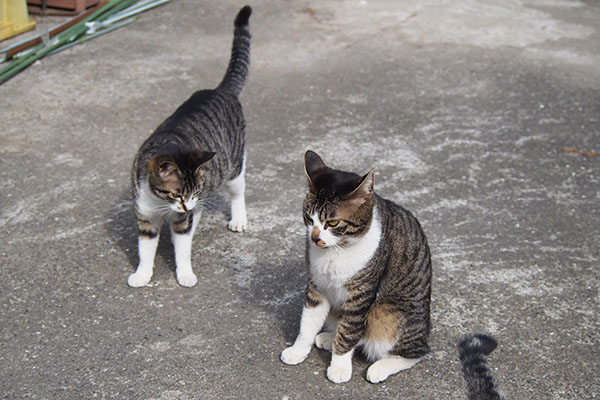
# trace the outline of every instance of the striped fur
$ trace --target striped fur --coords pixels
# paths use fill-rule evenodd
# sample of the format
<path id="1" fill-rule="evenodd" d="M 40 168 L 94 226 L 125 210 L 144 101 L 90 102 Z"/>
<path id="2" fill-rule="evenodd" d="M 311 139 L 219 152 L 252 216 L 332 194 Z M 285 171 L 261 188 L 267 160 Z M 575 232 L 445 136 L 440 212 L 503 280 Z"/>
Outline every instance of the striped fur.
<path id="1" fill-rule="evenodd" d="M 457 347 L 462 366 L 463 373 L 467 386 L 468 400 L 502 400 L 503 398 L 499 393 L 494 379 L 488 366 L 486 361 L 485 356 L 491 353 L 497 346 L 496 340 L 489 336 L 484 334 L 468 334 L 461 339 Z"/>
<path id="2" fill-rule="evenodd" d="M 331 335 L 320 334 L 316 346 L 332 350 L 332 363 L 328 371 L 328 378 L 335 382 L 346 382 L 351 376 L 351 353 L 360 347 L 368 359 L 375 362 L 369 369 L 366 377 L 372 382 L 380 382 L 392 374 L 413 366 L 430 350 L 427 341 L 430 330 L 431 260 L 427 241 L 418 221 L 411 213 L 400 206 L 375 194 L 373 190 L 373 171 L 363 176 L 328 168 L 316 153 L 310 151 L 305 154 L 305 166 L 309 187 L 303 206 L 304 220 L 307 229 L 306 256 L 309 280 L 299 336 L 293 346 L 283 351 L 281 359 L 290 365 L 306 357 L 310 349 L 305 343 L 313 343 L 325 320 L 334 320 L 334 330 Z M 302 324 L 310 319 L 304 316 L 312 316 L 311 323 L 322 323 L 317 329 L 303 329 Z M 316 313 L 315 309 L 322 309 L 321 314 Z"/>
<path id="3" fill-rule="evenodd" d="M 193 286 L 196 282 L 188 255 L 191 251 L 191 242 L 204 199 L 223 185 L 232 196 L 232 219 L 228 226 L 235 231 L 243 231 L 247 223 L 244 197 L 245 121 L 238 97 L 245 83 L 249 68 L 250 37 L 248 22 L 252 10 L 247 5 L 239 11 L 234 24 L 234 35 L 230 61 L 223 79 L 216 89 L 197 91 L 160 125 L 140 147 L 134 161 L 132 171 L 132 188 L 139 230 L 140 263 L 135 273 L 130 276 L 128 283 L 134 287 L 146 285 L 151 278 L 156 245 L 144 242 L 148 240 L 157 241 L 162 223 L 169 222 L 175 247 L 178 282 L 185 286 Z"/>

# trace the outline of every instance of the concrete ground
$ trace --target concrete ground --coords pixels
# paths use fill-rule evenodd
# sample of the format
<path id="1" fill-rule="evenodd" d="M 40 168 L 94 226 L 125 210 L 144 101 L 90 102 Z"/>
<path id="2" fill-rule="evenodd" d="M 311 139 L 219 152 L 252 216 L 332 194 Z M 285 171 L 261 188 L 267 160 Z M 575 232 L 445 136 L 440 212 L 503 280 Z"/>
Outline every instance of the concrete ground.
<path id="1" fill-rule="evenodd" d="M 242 4 L 229 1 L 178 0 L 142 15 L 136 23 L 41 61 L 0 87 L 0 394 L 1 398 L 62 399 L 466 399 L 455 345 L 467 332 L 488 332 L 499 340 L 499 347 L 488 359 L 506 399 L 600 399 L 599 309 L 600 158 L 588 155 L 600 151 L 600 4 L 592 0 L 511 0 L 293 1 L 255 0 L 251 26 L 253 37 L 251 76 L 242 96 L 248 127 L 247 199 L 249 214 L 249 231 L 238 235 L 227 231 L 228 198 L 221 192 L 213 198 L 194 239 L 193 263 L 200 282 L 193 288 L 182 288 L 175 281 L 173 252 L 166 233 L 161 241 L 151 286 L 134 290 L 125 283 L 137 264 L 136 229 L 129 189 L 130 169 L 135 152 L 147 135 L 196 89 L 215 87 L 224 73 L 230 50 L 233 18 Z M 303 364 L 287 367 L 278 356 L 297 334 L 305 284 L 301 203 L 305 189 L 301 155 L 309 148 L 318 151 L 331 166 L 363 173 L 376 167 L 376 191 L 410 209 L 420 220 L 428 236 L 433 258 L 432 355 L 425 361 L 377 386 L 365 381 L 366 361 L 355 358 L 353 380 L 340 386 L 327 381 L 328 353 L 315 349 Z"/>

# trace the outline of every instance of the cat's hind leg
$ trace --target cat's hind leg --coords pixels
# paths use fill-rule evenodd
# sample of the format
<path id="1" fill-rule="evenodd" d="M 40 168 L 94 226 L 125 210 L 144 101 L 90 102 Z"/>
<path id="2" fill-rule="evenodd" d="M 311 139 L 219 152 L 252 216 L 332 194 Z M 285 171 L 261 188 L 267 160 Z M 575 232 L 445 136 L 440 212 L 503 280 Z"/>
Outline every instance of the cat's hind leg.
<path id="1" fill-rule="evenodd" d="M 396 355 L 388 356 L 377 361 L 368 368 L 366 377 L 369 382 L 374 383 L 378 383 L 386 380 L 390 376 L 404 370 L 411 368 L 419 362 L 422 358 L 411 359 Z"/>
<path id="2" fill-rule="evenodd" d="M 410 348 L 409 343 L 411 343 L 410 338 L 405 338 L 403 333 L 407 331 L 407 319 L 405 315 L 394 303 L 381 301 L 374 305 L 369 312 L 366 321 L 367 325 L 364 339 L 361 342 L 363 352 L 369 360 L 377 360 L 367 369 L 367 380 L 373 383 L 378 383 L 386 380 L 388 377 L 401 371 L 412 367 L 418 363 L 421 359 L 420 357 L 410 358 L 403 357 L 397 354 L 399 346 L 406 349 Z M 425 353 L 416 351 L 413 353 L 421 355 Z"/>
<path id="3" fill-rule="evenodd" d="M 245 200 L 245 156 L 244 159 L 242 169 L 239 175 L 233 179 L 225 183 L 225 187 L 231 198 L 231 219 L 229 222 L 228 227 L 231 231 L 238 232 L 243 232 L 247 226 L 247 218 Z"/>
<path id="4" fill-rule="evenodd" d="M 324 331 L 318 334 L 315 339 L 315 346 L 320 349 L 332 352 L 332 346 L 335 335 L 335 332 L 337 328 L 338 318 L 338 313 L 330 312 L 325 322 L 324 327 Z"/>
<path id="5" fill-rule="evenodd" d="M 131 274 L 128 279 L 128 285 L 132 287 L 140 287 L 144 286 L 150 282 L 153 272 L 154 259 L 159 239 L 159 231 L 160 227 L 154 226 L 149 220 L 138 214 L 137 218 L 138 226 L 138 243 L 139 263 L 135 273 Z"/>
<path id="6" fill-rule="evenodd" d="M 193 287 L 197 282 L 197 278 L 192 269 L 191 258 L 191 249 L 193 236 L 198 223 L 200 214 L 190 212 L 176 219 L 171 222 L 171 239 L 175 250 L 176 272 L 177 282 L 184 287 Z"/>

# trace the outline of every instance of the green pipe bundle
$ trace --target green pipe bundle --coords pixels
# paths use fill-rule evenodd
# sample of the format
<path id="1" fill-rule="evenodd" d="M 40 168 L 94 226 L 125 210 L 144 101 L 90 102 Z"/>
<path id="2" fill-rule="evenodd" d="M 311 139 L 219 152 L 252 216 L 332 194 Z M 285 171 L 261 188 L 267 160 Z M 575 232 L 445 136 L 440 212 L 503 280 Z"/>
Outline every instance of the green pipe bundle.
<path id="1" fill-rule="evenodd" d="M 128 16 L 133 15 L 134 13 L 143 11 L 153 6 L 165 3 L 167 0 L 145 0 L 143 6 L 137 7 L 131 7 L 139 0 L 111 0 L 107 4 L 69 28 L 50 39 L 49 43 L 41 43 L 27 50 L 16 56 L 4 67 L 0 69 L 0 85 L 35 62 L 48 54 L 52 54 L 108 32 L 134 21 L 133 17 L 116 25 L 109 25 L 98 31 L 88 35 L 89 26 L 85 23 L 96 22 L 100 23 L 107 20 L 120 12 L 126 12 Z"/>

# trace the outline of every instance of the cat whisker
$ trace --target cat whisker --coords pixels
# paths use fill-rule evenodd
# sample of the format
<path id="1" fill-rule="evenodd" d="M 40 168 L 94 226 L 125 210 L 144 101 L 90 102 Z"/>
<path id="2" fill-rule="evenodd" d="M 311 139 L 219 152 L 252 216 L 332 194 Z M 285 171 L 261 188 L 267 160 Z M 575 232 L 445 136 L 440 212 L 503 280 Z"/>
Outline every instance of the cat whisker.
<path id="1" fill-rule="evenodd" d="M 334 250 L 338 256 L 342 255 L 345 251 L 346 250 L 337 244 L 334 244 L 329 247 Z"/>

